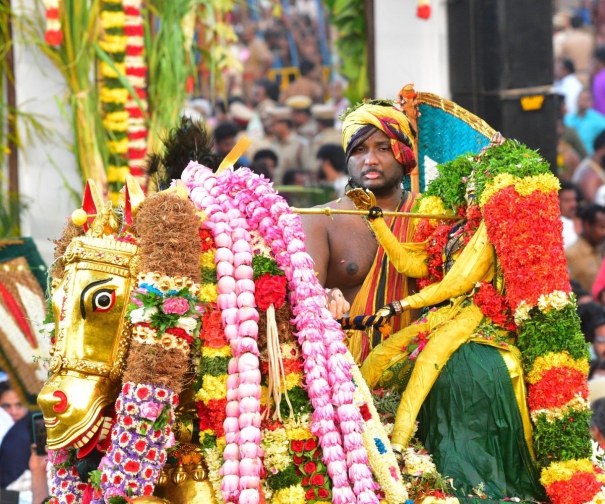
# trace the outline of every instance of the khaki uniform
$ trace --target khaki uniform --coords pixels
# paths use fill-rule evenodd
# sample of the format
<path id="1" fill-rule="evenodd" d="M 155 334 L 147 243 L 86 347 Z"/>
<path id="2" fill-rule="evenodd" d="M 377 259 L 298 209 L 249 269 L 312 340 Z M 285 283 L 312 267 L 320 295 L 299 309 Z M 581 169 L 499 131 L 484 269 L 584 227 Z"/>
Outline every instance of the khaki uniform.
<path id="1" fill-rule="evenodd" d="M 311 141 L 310 146 L 309 155 L 312 162 L 316 163 L 317 158 L 317 154 L 319 150 L 323 145 L 328 144 L 333 144 L 342 145 L 342 132 L 337 130 L 334 128 L 328 128 L 318 133 Z"/>
<path id="2" fill-rule="evenodd" d="M 308 122 L 301 126 L 297 128 L 297 133 L 311 142 L 313 138 L 317 135 L 318 131 L 318 127 L 316 121 L 311 118 Z"/>
<path id="3" fill-rule="evenodd" d="M 280 102 L 282 103 L 291 96 L 302 95 L 310 97 L 314 103 L 324 103 L 324 89 L 322 85 L 315 81 L 306 77 L 301 76 L 288 86 L 280 95 Z"/>
<path id="4" fill-rule="evenodd" d="M 272 140 L 270 147 L 278 156 L 278 164 L 275 171 L 274 178 L 275 185 L 281 185 L 283 181 L 283 177 L 286 171 L 291 168 L 301 168 L 308 171 L 310 170 L 309 159 L 309 145 L 307 140 L 292 131 L 288 138 L 282 141 L 276 138 Z"/>

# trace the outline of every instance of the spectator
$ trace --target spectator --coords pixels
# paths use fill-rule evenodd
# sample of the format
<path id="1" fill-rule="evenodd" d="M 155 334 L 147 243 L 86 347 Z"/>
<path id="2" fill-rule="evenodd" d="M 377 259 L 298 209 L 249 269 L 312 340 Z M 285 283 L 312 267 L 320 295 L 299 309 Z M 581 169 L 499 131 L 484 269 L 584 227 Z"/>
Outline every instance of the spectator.
<path id="1" fill-rule="evenodd" d="M 570 272 L 570 278 L 577 280 L 584 290 L 591 291 L 603 259 L 603 254 L 601 250 L 601 246 L 605 241 L 605 207 L 594 204 L 590 204 L 581 210 L 580 215 L 582 223 L 582 231 L 576 242 L 565 251 Z"/>
<path id="2" fill-rule="evenodd" d="M 290 168 L 286 170 L 283 179 L 283 185 L 292 186 L 301 186 L 303 187 L 308 185 L 308 174 L 306 171 L 299 168 Z"/>
<path id="3" fill-rule="evenodd" d="M 253 142 L 247 152 L 253 156 L 256 150 L 268 147 L 271 141 L 271 134 L 269 127 L 267 110 L 277 105 L 277 100 L 279 96 L 279 89 L 276 83 L 268 79 L 259 79 L 255 83 L 252 89 L 250 98 L 254 111 L 254 115 L 248 123 L 246 130 L 246 136 Z"/>
<path id="4" fill-rule="evenodd" d="M 345 86 L 344 78 L 338 77 L 331 82 L 329 90 L 330 97 L 327 103 L 335 107 L 334 115 L 335 123 L 334 127 L 338 130 L 342 130 L 342 122 L 339 117 L 351 106 L 350 100 L 343 95 L 343 90 Z"/>
<path id="5" fill-rule="evenodd" d="M 556 13 L 553 17 L 553 45 L 554 59 L 562 59 L 564 42 L 567 36 L 570 26 L 570 16 L 568 12 L 562 11 Z"/>
<path id="6" fill-rule="evenodd" d="M 241 129 L 234 122 L 225 122 L 217 126 L 214 131 L 215 145 L 216 152 L 219 165 L 236 144 L 236 138 Z M 235 169 L 249 164 L 248 160 L 243 155 L 234 165 Z"/>
<path id="7" fill-rule="evenodd" d="M 555 97 L 558 105 L 559 113 L 557 120 L 557 133 L 558 137 L 557 150 L 557 160 L 558 174 L 561 180 L 571 180 L 573 174 L 582 160 L 587 157 L 587 153 L 575 129 L 565 125 L 563 121 L 566 114 L 565 96 L 558 93 Z"/>
<path id="8" fill-rule="evenodd" d="M 304 95 L 310 97 L 314 103 L 324 103 L 324 89 L 321 83 L 321 76 L 317 75 L 316 65 L 312 62 L 308 60 L 302 60 L 299 66 L 300 76 L 283 91 L 280 96 L 280 102 L 284 103 L 287 98 L 297 95 Z"/>
<path id="9" fill-rule="evenodd" d="M 600 398 L 591 403 L 591 409 L 593 413 L 590 423 L 590 430 L 593 437 L 599 444 L 600 448 L 605 448 L 605 398 Z"/>
<path id="10" fill-rule="evenodd" d="M 317 134 L 318 128 L 316 121 L 312 118 L 311 109 L 312 101 L 310 97 L 303 95 L 294 95 L 285 100 L 284 105 L 292 109 L 292 121 L 297 133 L 309 141 Z"/>
<path id="11" fill-rule="evenodd" d="M 2 383 L 0 390 L 0 407 L 10 415 L 15 424 L 7 432 L 0 446 L 0 488 L 5 489 L 12 483 L 22 476 L 25 471 L 29 469 L 29 464 L 31 453 L 31 414 L 23 404 L 16 391 L 11 388 L 7 383 Z"/>
<path id="12" fill-rule="evenodd" d="M 345 152 L 340 144 L 328 143 L 321 146 L 316 155 L 320 162 L 318 179 L 327 181 L 334 189 L 336 198 L 344 196 L 346 187 L 348 183 L 348 172 Z"/>
<path id="13" fill-rule="evenodd" d="M 251 93 L 255 82 L 259 79 L 263 78 L 271 67 L 273 62 L 273 57 L 268 45 L 262 37 L 258 35 L 258 26 L 254 23 L 247 23 L 244 27 L 240 38 L 246 49 L 242 55 L 243 67 L 243 85 L 244 99 L 249 103 Z"/>
<path id="14" fill-rule="evenodd" d="M 251 171 L 271 181 L 272 180 L 272 176 L 266 162 L 261 160 L 262 161 L 253 161 L 250 167 Z"/>
<path id="15" fill-rule="evenodd" d="M 559 93 L 565 96 L 565 104 L 567 112 L 571 114 L 577 113 L 578 102 L 578 98 L 584 87 L 575 74 L 575 70 L 573 62 L 569 59 L 558 59 L 555 63 L 555 76 L 557 80 L 555 82 L 555 90 Z"/>
<path id="16" fill-rule="evenodd" d="M 323 145 L 330 144 L 341 144 L 342 140 L 342 132 L 335 128 L 334 113 L 335 109 L 333 105 L 323 104 L 316 104 L 311 107 L 311 113 L 317 125 L 317 133 L 312 139 L 310 145 L 310 153 L 311 159 L 316 159 L 318 151 Z"/>
<path id="17" fill-rule="evenodd" d="M 581 16 L 575 15 L 571 19 L 571 27 L 567 32 L 565 39 L 562 44 L 562 56 L 571 60 L 574 64 L 577 76 L 585 87 L 589 86 L 590 80 L 590 65 L 595 46 L 594 37 L 590 32 L 584 29 L 584 23 Z"/>
<path id="18" fill-rule="evenodd" d="M 593 80 L 592 88 L 594 99 L 594 109 L 603 114 L 605 114 L 605 47 L 600 47 L 595 51 L 594 62 L 595 74 Z"/>
<path id="19" fill-rule="evenodd" d="M 605 378 L 605 361 L 593 360 L 590 364 L 588 376 L 588 380 L 595 379 L 601 379 Z"/>
<path id="20" fill-rule="evenodd" d="M 579 283 L 575 280 L 571 279 L 570 282 L 573 294 L 576 296 L 576 303 L 578 307 L 582 304 L 589 303 L 594 301 L 593 297 L 590 292 L 583 289 Z"/>
<path id="21" fill-rule="evenodd" d="M 587 343 L 594 344 L 596 337 L 600 335 L 605 336 L 605 327 L 598 329 L 602 326 L 605 326 L 605 309 L 599 304 L 594 301 L 588 302 L 578 306 L 577 311 L 580 321 L 580 328 L 584 336 Z M 603 352 L 597 351 L 595 347 L 595 355 L 598 357 L 602 352 L 605 356 L 605 345 L 603 348 Z M 597 350 L 602 350 L 599 346 Z"/>
<path id="22" fill-rule="evenodd" d="M 596 203 L 598 190 L 605 182 L 605 171 L 603 167 L 605 160 L 605 131 L 599 134 L 594 141 L 593 146 L 593 152 L 591 156 L 587 157 L 582 161 L 573 174 L 572 181 L 581 191 L 585 200 L 589 203 Z"/>
<path id="23" fill-rule="evenodd" d="M 578 234 L 576 230 L 576 224 L 575 220 L 578 203 L 578 191 L 573 183 L 566 181 L 561 181 L 561 188 L 559 191 L 559 197 L 561 216 L 561 220 L 563 224 L 563 230 L 564 246 L 566 249 L 571 245 L 577 241 Z"/>
<path id="24" fill-rule="evenodd" d="M 594 153 L 594 142 L 598 135 L 605 130 L 605 116 L 593 109 L 593 101 L 592 92 L 586 89 L 580 93 L 578 100 L 578 109 L 576 113 L 568 113 L 565 117 L 564 123 L 568 126 L 574 128 L 577 132 L 588 154 Z"/>
<path id="25" fill-rule="evenodd" d="M 254 155 L 253 159 L 253 163 L 262 162 L 265 164 L 269 172 L 270 180 L 273 180 L 276 168 L 278 164 L 278 158 L 274 151 L 270 149 L 262 149 L 257 151 Z"/>
<path id="26" fill-rule="evenodd" d="M 291 108 L 285 107 L 276 107 L 268 111 L 271 121 L 271 129 L 274 134 L 274 138 L 271 144 L 271 148 L 276 154 L 279 161 L 274 174 L 274 182 L 278 185 L 282 185 L 285 172 L 290 168 L 295 168 L 309 170 L 308 155 L 308 144 L 307 140 L 297 135 L 293 128 Z"/>

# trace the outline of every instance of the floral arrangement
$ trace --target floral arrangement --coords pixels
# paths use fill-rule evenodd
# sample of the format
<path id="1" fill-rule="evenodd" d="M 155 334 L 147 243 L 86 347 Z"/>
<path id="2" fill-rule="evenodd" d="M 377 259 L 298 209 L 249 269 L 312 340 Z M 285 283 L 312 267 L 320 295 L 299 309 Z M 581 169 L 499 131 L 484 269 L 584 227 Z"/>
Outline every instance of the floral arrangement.
<path id="1" fill-rule="evenodd" d="M 201 324 L 199 310 L 197 306 L 198 299 L 197 295 L 199 287 L 183 278 L 161 277 L 155 273 L 139 274 L 139 283 L 137 289 L 133 291 L 127 315 L 133 325 L 133 335 L 138 339 L 147 344 L 159 343 L 165 348 L 183 347 L 187 350 L 199 333 Z"/>
<path id="2" fill-rule="evenodd" d="M 142 188 L 146 187 L 147 181 L 145 177 L 144 161 L 147 153 L 147 143 L 148 129 L 144 115 L 147 110 L 147 69 L 144 52 L 144 22 L 141 10 L 142 0 L 122 0 L 125 17 L 124 32 L 126 37 L 125 60 L 125 76 L 138 97 L 138 102 L 129 97 L 125 105 L 125 109 L 128 113 L 128 120 L 126 133 L 128 140 L 128 146 L 127 155 L 130 172 L 135 177 Z"/>
<path id="3" fill-rule="evenodd" d="M 365 423 L 354 399 L 355 386 L 352 380 L 352 364 L 347 359 L 342 333 L 325 306 L 325 294 L 317 282 L 309 256 L 304 251 L 304 238 L 298 217 L 292 215 L 288 206 L 264 181 L 245 169 L 214 174 L 208 169 L 192 162 L 183 173 L 183 180 L 190 189 L 191 197 L 197 208 L 206 214 L 205 228 L 212 230 L 217 249 L 215 259 L 217 270 L 224 269 L 226 277 L 236 275 L 236 271 L 249 260 L 250 249 L 238 243 L 248 233 L 258 232 L 271 251 L 279 270 L 284 272 L 303 362 L 306 389 L 313 411 L 308 430 L 316 437 L 321 451 L 321 459 L 331 480 L 332 502 L 379 502 L 376 492 L 384 471 L 376 471 L 380 461 L 393 454 L 387 438 L 376 464 L 372 464 L 376 481 L 372 477 L 368 456 L 362 437 Z M 227 436 L 239 428 L 230 419 L 240 401 L 240 394 L 235 392 L 240 383 L 240 362 L 243 356 L 237 354 L 238 339 L 246 340 L 251 329 L 237 336 L 229 326 L 233 325 L 229 305 L 219 297 L 219 308 L 234 357 L 229 363 L 229 374 L 227 386 L 227 417 L 223 427 L 226 433 L 223 468 L 223 498 L 244 502 L 240 492 L 250 489 L 248 483 L 258 481 L 254 464 L 242 464 L 238 453 L 246 454 L 268 457 L 255 438 L 235 446 L 236 438 Z M 301 494 L 297 481 L 292 479 L 291 484 L 272 493 L 272 498 L 278 502 L 302 502 L 309 489 Z M 252 275 L 244 268 L 245 278 L 238 278 L 240 293 L 255 292 L 262 281 L 252 287 L 254 272 L 252 267 Z M 320 481 L 320 477 L 295 462 L 294 475 L 302 478 L 300 484 Z M 232 293 L 233 283 L 221 282 L 222 276 L 218 282 L 219 296 Z M 245 391 L 254 395 L 243 398 L 256 400 L 257 383 Z M 326 492 L 317 487 L 313 494 L 322 499 Z M 288 418 L 280 422 L 288 432 Z M 282 401 L 284 412 L 288 412 L 287 401 Z M 290 448 L 297 457 L 298 445 Z M 285 490 L 293 500 L 285 500 Z M 263 436 L 268 429 L 262 429 L 258 434 Z M 256 361 L 251 360 L 245 364 L 256 365 Z M 387 467 L 390 481 L 394 477 Z M 243 225 L 242 218 L 248 224 L 248 230 Z M 232 253 L 220 252 L 222 247 Z M 281 294 L 272 300 L 280 301 Z M 268 282 L 281 282 L 267 278 Z M 316 458 L 317 450 L 310 454 Z M 263 488 L 273 491 L 267 484 Z M 235 266 L 238 260 L 246 261 Z M 232 268 L 222 262 L 231 263 Z"/>
<path id="4" fill-rule="evenodd" d="M 61 45 L 63 38 L 63 33 L 61 27 L 59 11 L 59 0 L 43 0 L 43 4 L 45 8 L 45 18 L 46 22 L 45 31 L 45 41 L 48 45 L 55 46 Z"/>
<path id="5" fill-rule="evenodd" d="M 174 436 L 171 430 L 175 407 L 178 403 L 178 396 L 166 388 L 126 382 L 116 402 L 117 422 L 111 434 L 112 443 L 98 468 L 101 472 L 97 487 L 102 493 L 106 502 L 113 498 L 119 498 L 124 504 L 131 495 L 152 495 L 156 481 L 166 460 L 166 449 L 174 446 Z"/>
<path id="6" fill-rule="evenodd" d="M 534 445 L 538 462 L 541 467 L 541 482 L 553 504 L 592 502 L 602 490 L 590 457 L 592 453 L 589 428 L 588 390 L 586 383 L 588 368 L 588 354 L 575 309 L 575 300 L 571 294 L 564 253 L 557 192 L 560 184 L 550 172 L 546 163 L 534 152 L 514 142 L 509 141 L 487 151 L 478 159 L 477 176 L 477 191 L 490 241 L 494 246 L 499 259 L 506 288 L 506 300 L 514 314 L 518 329 L 517 345 L 521 351 L 528 388 L 528 400 L 534 428 Z"/>
<path id="7" fill-rule="evenodd" d="M 56 451 L 49 451 L 48 456 L 49 463 L 52 464 L 52 476 L 51 495 L 50 504 L 74 503 L 81 501 L 88 485 L 80 480 L 79 474 L 76 465 L 76 454 L 74 449 L 64 449 Z"/>
<path id="8" fill-rule="evenodd" d="M 128 118 L 128 112 L 124 109 L 128 98 L 128 90 L 124 88 L 118 77 L 118 73 L 124 75 L 126 68 L 124 63 L 125 59 L 126 41 L 124 34 L 125 15 L 121 0 L 103 0 L 101 7 L 101 24 L 106 38 L 100 43 L 101 48 L 106 51 L 114 65 L 115 69 L 105 61 L 101 61 L 101 73 L 103 80 L 99 96 L 101 101 L 104 114 L 103 125 L 106 131 L 106 142 L 109 153 L 109 164 L 107 174 L 108 187 L 111 199 L 117 204 L 118 194 L 125 180 L 128 169 L 126 158 L 128 151 L 128 140 L 126 133 Z"/>

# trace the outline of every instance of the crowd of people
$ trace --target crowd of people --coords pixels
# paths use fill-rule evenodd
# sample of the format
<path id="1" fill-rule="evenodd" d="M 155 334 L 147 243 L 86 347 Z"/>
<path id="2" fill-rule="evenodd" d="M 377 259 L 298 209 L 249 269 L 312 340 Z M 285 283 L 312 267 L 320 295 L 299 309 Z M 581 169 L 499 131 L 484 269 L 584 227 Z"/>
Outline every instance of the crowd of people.
<path id="1" fill-rule="evenodd" d="M 594 413 L 593 432 L 599 442 L 605 442 L 605 386 L 605 307 L 605 269 L 603 261 L 605 246 L 605 22 L 603 2 L 591 1 L 575 2 L 561 2 L 553 20 L 553 46 L 555 61 L 555 88 L 560 98 L 558 168 L 561 181 L 560 200 L 566 256 L 586 340 L 591 344 L 593 362 L 590 375 L 591 402 Z"/>

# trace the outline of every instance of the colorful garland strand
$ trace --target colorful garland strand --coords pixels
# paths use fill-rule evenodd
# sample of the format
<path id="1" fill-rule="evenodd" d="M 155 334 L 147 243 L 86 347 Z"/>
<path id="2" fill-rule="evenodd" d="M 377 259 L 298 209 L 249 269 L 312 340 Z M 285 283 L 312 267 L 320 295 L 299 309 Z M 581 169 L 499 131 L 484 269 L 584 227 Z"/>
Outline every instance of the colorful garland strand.
<path id="1" fill-rule="evenodd" d="M 506 287 L 506 298 L 515 314 L 515 320 L 519 327 L 518 346 L 522 353 L 525 374 L 528 385 L 528 400 L 533 421 L 536 456 L 541 469 L 541 482 L 553 504 L 579 504 L 592 501 L 601 491 L 602 485 L 590 460 L 592 449 L 590 440 L 587 377 L 588 355 L 576 312 L 574 299 L 570 292 L 569 278 L 564 254 L 557 191 L 559 184 L 553 175 L 546 173 L 523 178 L 505 173 L 500 173 L 487 183 L 480 199 L 490 242 L 494 245 L 501 265 Z"/>
<path id="2" fill-rule="evenodd" d="M 101 65 L 101 74 L 103 78 L 100 94 L 104 115 L 103 122 L 107 138 L 106 142 L 109 153 L 109 164 L 107 171 L 108 191 L 113 203 L 117 204 L 119 193 L 125 181 L 126 174 L 129 173 L 126 157 L 128 150 L 128 139 L 126 135 L 129 114 L 125 109 L 125 105 L 128 99 L 128 91 L 123 86 L 118 78 L 118 74 L 110 65 L 103 61 Z M 104 40 L 100 41 L 100 46 L 109 56 L 118 72 L 124 76 L 126 68 L 125 62 L 126 40 L 124 34 L 125 16 L 121 0 L 103 0 L 101 7 L 101 22 L 104 32 Z"/>
<path id="3" fill-rule="evenodd" d="M 128 146 L 127 154 L 130 171 L 142 188 L 146 188 L 147 182 L 144 164 L 147 151 L 147 140 L 148 132 L 146 120 L 144 116 L 147 111 L 147 69 L 144 52 L 144 22 L 141 10 L 143 0 L 123 0 L 123 7 L 125 15 L 124 32 L 126 36 L 126 55 L 125 59 L 126 67 L 126 78 L 136 92 L 139 102 L 129 97 L 125 105 L 125 110 L 129 113 L 127 130 Z"/>
<path id="4" fill-rule="evenodd" d="M 61 27 L 59 8 L 59 0 L 43 0 L 43 4 L 45 8 L 45 41 L 48 45 L 57 46 L 61 45 L 63 38 L 63 33 Z"/>

